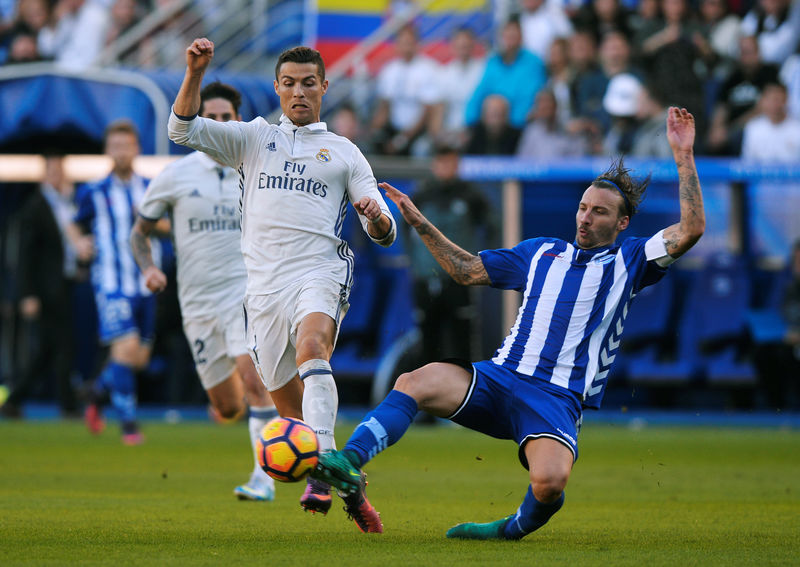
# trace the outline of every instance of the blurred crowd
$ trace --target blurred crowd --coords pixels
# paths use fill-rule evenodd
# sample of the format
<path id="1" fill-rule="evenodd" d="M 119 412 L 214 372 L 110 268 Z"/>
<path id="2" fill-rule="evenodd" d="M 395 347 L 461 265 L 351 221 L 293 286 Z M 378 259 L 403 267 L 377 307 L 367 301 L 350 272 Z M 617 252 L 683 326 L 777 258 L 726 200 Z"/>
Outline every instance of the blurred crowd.
<path id="1" fill-rule="evenodd" d="M 535 158 L 625 154 L 638 157 L 670 157 L 663 123 L 668 105 L 686 106 L 695 116 L 699 131 L 697 152 L 708 155 L 736 156 L 763 161 L 786 162 L 800 159 L 800 0 L 589 0 L 579 3 L 562 0 L 517 0 L 509 18 L 497 24 L 494 45 L 487 45 L 470 28 L 459 28 L 448 37 L 448 50 L 434 50 L 440 40 L 421 38 L 413 24 L 402 28 L 393 39 L 395 56 L 353 91 L 350 104 L 341 105 L 333 121 L 368 154 L 431 156 L 435 144 L 444 142 L 472 155 L 512 155 Z M 172 0 L 0 0 L 0 62 L 7 64 L 51 59 L 70 68 L 83 68 L 103 61 L 102 51 L 156 9 L 174 6 Z M 147 68 L 158 68 L 178 60 L 192 38 L 205 34 L 203 18 L 192 12 L 192 4 L 179 10 L 167 22 L 114 56 Z"/>
<path id="2" fill-rule="evenodd" d="M 168 62 L 180 59 L 187 45 L 195 37 L 204 35 L 203 19 L 190 7 L 171 10 L 172 15 L 164 23 L 145 34 L 128 48 L 116 53 L 110 61 L 103 61 L 103 51 L 157 9 L 164 9 L 176 4 L 173 0 L 0 0 L 0 63 L 8 65 L 41 61 L 53 61 L 68 69 L 82 70 L 101 62 L 111 64 L 117 63 L 124 58 L 128 63 L 147 68 L 161 68 Z"/>
<path id="3" fill-rule="evenodd" d="M 593 0 L 576 7 L 553 0 L 519 0 L 519 11 L 499 26 L 495 47 L 483 45 L 470 29 L 457 29 L 449 39 L 451 58 L 443 63 L 426 55 L 426 48 L 413 26 L 404 27 L 395 38 L 396 57 L 381 68 L 374 82 L 375 108 L 365 117 L 357 139 L 367 152 L 395 155 L 429 155 L 432 147 L 444 140 L 473 155 L 515 155 L 532 159 L 622 154 L 660 159 L 671 155 L 664 131 L 667 106 L 684 106 L 695 115 L 699 130 L 697 151 L 707 155 L 736 156 L 768 162 L 800 162 L 800 2 L 788 0 L 758 0 L 750 5 L 732 0 L 642 0 L 631 9 L 619 0 Z M 353 108 L 371 108 L 356 101 Z"/>

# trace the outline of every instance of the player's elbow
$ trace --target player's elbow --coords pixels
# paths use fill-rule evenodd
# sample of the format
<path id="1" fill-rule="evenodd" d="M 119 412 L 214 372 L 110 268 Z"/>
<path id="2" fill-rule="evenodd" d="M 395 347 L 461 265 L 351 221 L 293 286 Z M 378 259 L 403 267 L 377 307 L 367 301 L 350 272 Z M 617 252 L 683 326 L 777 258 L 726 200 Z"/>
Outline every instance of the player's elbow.
<path id="1" fill-rule="evenodd" d="M 692 246 L 697 243 L 703 235 L 705 231 L 705 217 L 701 217 L 694 220 L 687 229 L 686 235 L 691 247 Z"/>
<path id="2" fill-rule="evenodd" d="M 167 128 L 168 134 L 168 138 L 175 143 L 181 145 L 188 145 L 190 138 L 190 123 L 180 122 L 174 114 L 172 114 L 169 119 Z"/>
<path id="3" fill-rule="evenodd" d="M 189 141 L 189 137 L 188 132 L 170 127 L 168 129 L 168 136 L 170 140 L 177 144 L 182 145 L 187 145 Z"/>

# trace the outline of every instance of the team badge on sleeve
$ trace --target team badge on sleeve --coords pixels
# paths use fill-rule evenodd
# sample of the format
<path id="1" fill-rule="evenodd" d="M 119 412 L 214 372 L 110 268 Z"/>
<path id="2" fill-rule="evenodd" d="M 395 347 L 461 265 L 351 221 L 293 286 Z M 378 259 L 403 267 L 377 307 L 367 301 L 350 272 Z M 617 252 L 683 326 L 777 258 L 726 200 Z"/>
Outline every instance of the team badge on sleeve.
<path id="1" fill-rule="evenodd" d="M 329 149 L 321 148 L 315 157 L 319 162 L 325 163 L 331 161 L 331 155 Z"/>

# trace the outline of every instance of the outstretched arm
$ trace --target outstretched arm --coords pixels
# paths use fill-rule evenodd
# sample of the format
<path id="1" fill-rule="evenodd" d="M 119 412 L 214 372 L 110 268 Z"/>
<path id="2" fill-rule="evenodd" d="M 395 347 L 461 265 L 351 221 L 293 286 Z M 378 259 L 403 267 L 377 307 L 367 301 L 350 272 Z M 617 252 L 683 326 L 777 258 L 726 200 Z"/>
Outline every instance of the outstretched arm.
<path id="1" fill-rule="evenodd" d="M 137 263 L 145 278 L 145 284 L 151 292 L 157 293 L 162 291 L 166 288 L 167 282 L 167 277 L 153 262 L 151 247 L 149 236 L 155 230 L 157 222 L 139 216 L 136 221 L 131 231 L 130 242 L 133 256 Z"/>
<path id="2" fill-rule="evenodd" d="M 425 245 L 442 268 L 458 283 L 462 285 L 487 285 L 491 282 L 480 257 L 472 254 L 459 247 L 442 234 L 417 208 L 408 196 L 387 183 L 383 182 L 378 185 L 385 191 L 387 196 L 396 204 L 407 223 L 416 230 Z"/>
<path id="3" fill-rule="evenodd" d="M 701 189 L 694 160 L 693 149 L 695 134 L 694 116 L 685 109 L 670 107 L 667 120 L 667 135 L 678 170 L 680 207 L 681 213 L 680 222 L 665 229 L 664 234 L 665 245 L 668 253 L 672 258 L 677 258 L 689 250 L 703 235 L 705 227 L 705 216 Z"/>
<path id="4" fill-rule="evenodd" d="M 192 117 L 198 113 L 201 105 L 200 92 L 204 74 L 214 54 L 214 43 L 205 38 L 194 39 L 186 51 L 187 66 L 184 78 L 174 103 L 173 107 L 175 114 L 184 117 Z"/>

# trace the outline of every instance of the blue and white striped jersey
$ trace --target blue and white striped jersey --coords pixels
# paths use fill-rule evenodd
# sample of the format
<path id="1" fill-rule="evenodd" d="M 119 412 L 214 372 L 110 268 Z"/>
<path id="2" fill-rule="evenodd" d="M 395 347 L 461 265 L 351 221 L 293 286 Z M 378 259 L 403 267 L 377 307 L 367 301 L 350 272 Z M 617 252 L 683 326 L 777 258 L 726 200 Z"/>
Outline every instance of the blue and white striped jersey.
<path id="1" fill-rule="evenodd" d="M 136 209 L 146 190 L 148 180 L 135 174 L 128 183 L 124 183 L 113 174 L 99 181 L 90 183 L 80 189 L 77 196 L 78 208 L 74 221 L 89 228 L 94 237 L 96 254 L 91 267 L 91 277 L 95 293 L 113 294 L 118 293 L 128 297 L 145 296 L 151 294 L 144 284 L 144 280 L 131 252 L 129 241 L 131 230 L 137 214 Z M 158 266 L 160 248 L 154 244 L 153 249 L 154 260 Z"/>
<path id="2" fill-rule="evenodd" d="M 618 350 L 625 320 L 631 300 L 639 290 L 660 280 L 666 271 L 653 260 L 667 256 L 662 231 L 651 238 L 630 238 L 617 245 L 586 250 L 557 238 L 537 238 L 526 240 L 511 249 L 490 250 L 479 253 L 493 287 L 523 292 L 523 300 L 515 323 L 510 333 L 491 361 L 521 374 L 535 377 L 571 390 L 582 398 L 585 407 L 600 407 L 609 370 Z"/>

